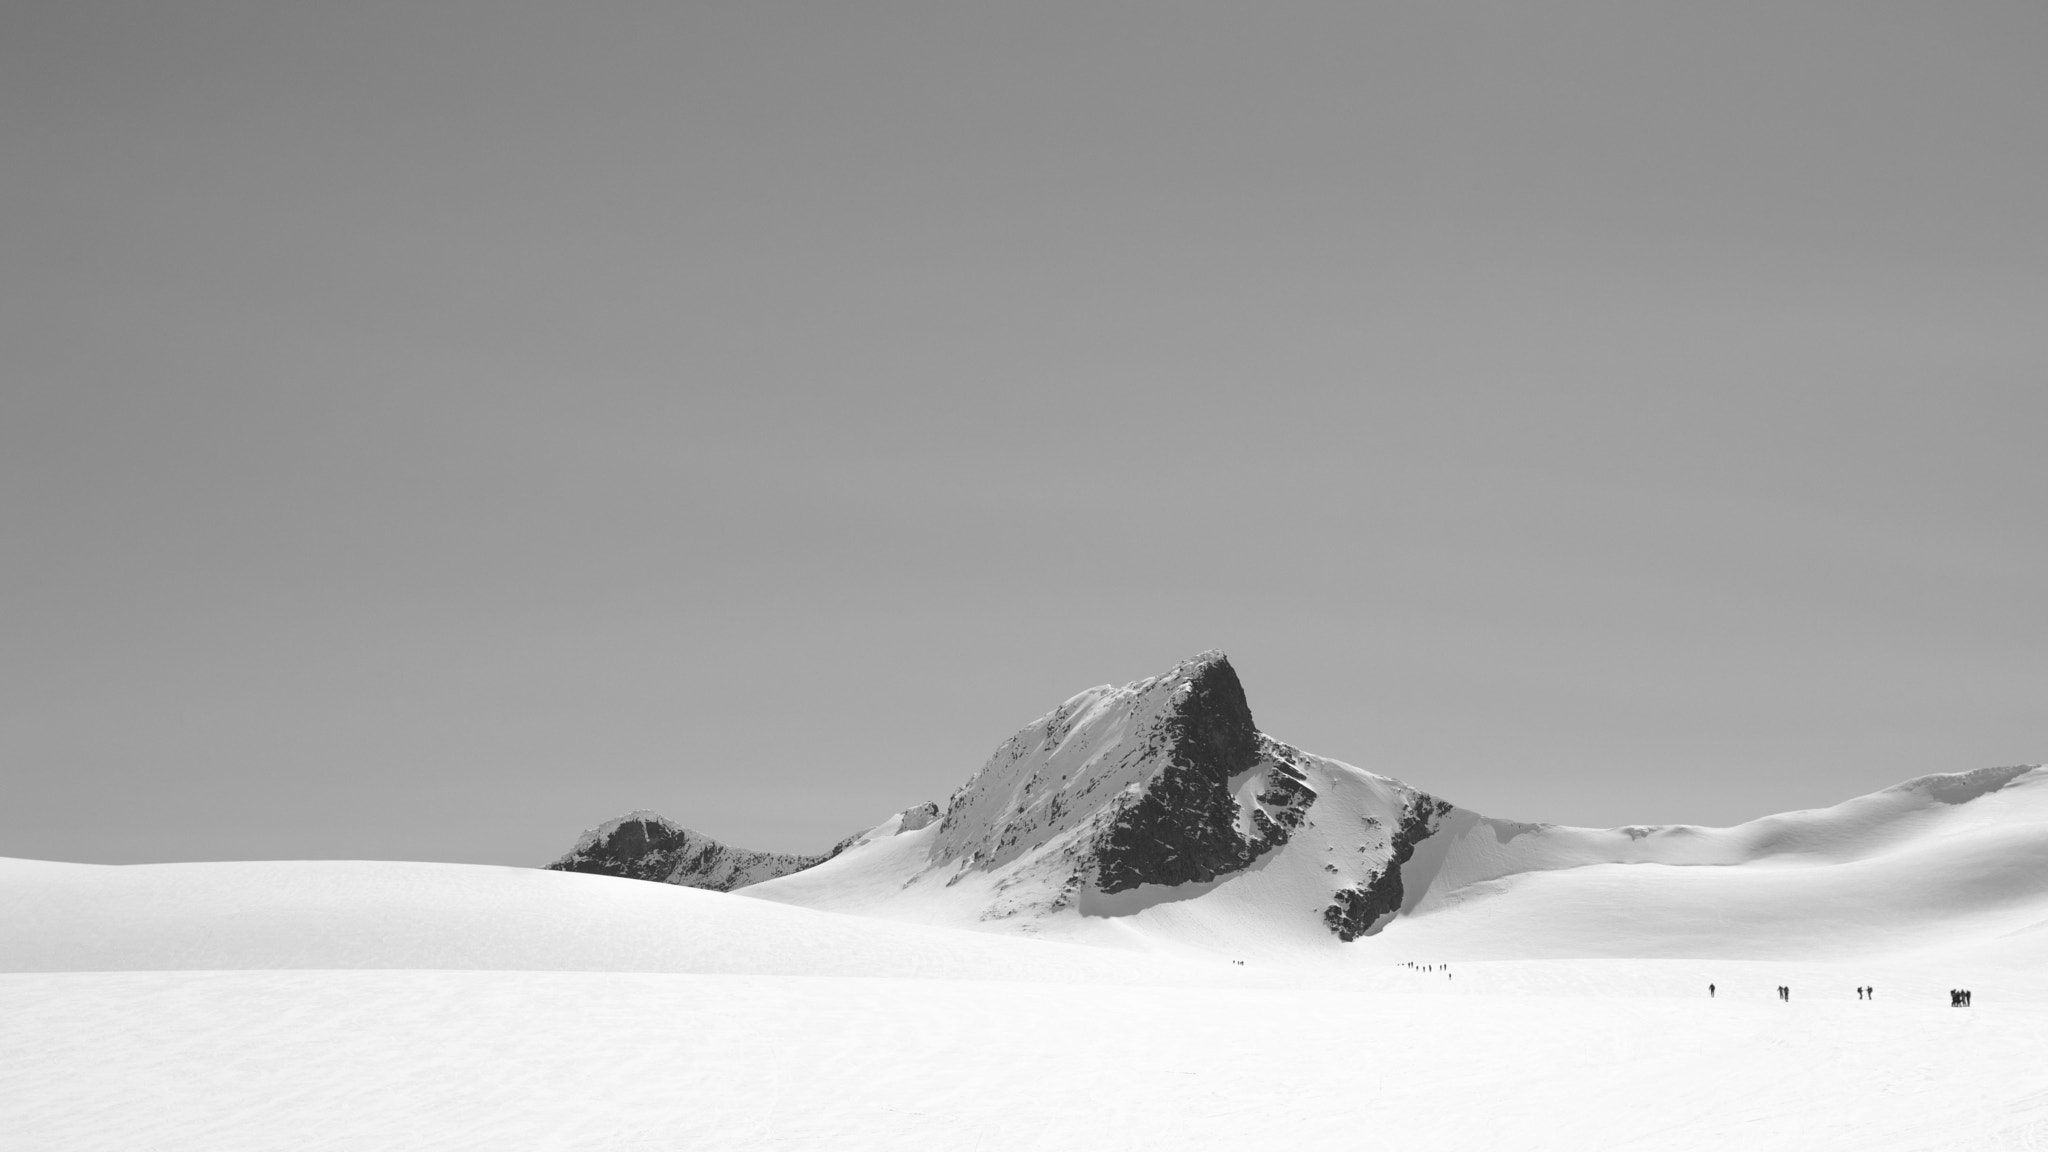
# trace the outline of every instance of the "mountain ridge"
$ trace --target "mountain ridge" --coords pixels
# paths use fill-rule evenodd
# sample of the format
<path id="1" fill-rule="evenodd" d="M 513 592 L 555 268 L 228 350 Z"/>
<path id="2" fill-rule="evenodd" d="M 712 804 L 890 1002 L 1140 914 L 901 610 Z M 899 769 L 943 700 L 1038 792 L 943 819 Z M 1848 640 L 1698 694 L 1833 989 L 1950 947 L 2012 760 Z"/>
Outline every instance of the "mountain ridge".
<path id="1" fill-rule="evenodd" d="M 1844 864 L 1894 854 L 1988 818 L 1978 800 L 2017 788 L 2022 812 L 2048 792 L 2048 775 L 2025 765 L 1925 776 L 1824 809 L 1778 814 L 1724 829 L 1692 825 L 1639 825 L 1594 829 L 1488 818 L 1398 780 L 1300 750 L 1258 730 L 1234 666 L 1212 649 L 1151 678 L 1078 692 L 1009 738 L 946 801 L 912 808 L 813 857 L 706 849 L 707 837 L 644 863 L 634 859 L 614 820 L 609 846 L 594 831 L 551 867 L 663 880 L 813 908 L 994 930 L 1119 939 L 1162 935 L 1232 948 L 1283 940 L 1304 948 L 1354 945 L 1380 935 L 1398 920 L 1478 907 L 1509 891 L 1550 891 L 1541 875 L 1606 866 L 1672 868 Z M 1997 871 L 1997 863 L 1969 856 L 1966 868 Z M 2006 893 L 2016 883 L 2001 872 L 1990 890 Z"/>

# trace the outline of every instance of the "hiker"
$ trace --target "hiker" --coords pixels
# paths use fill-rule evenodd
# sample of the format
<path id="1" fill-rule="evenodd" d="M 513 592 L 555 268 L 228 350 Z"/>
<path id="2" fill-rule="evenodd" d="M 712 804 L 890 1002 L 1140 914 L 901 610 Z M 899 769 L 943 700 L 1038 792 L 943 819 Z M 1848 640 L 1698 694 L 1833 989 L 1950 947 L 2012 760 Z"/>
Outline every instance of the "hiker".
<path id="1" fill-rule="evenodd" d="M 1708 987 L 1709 991 L 1710 999 L 1715 998 L 1715 985 L 1711 982 Z"/>

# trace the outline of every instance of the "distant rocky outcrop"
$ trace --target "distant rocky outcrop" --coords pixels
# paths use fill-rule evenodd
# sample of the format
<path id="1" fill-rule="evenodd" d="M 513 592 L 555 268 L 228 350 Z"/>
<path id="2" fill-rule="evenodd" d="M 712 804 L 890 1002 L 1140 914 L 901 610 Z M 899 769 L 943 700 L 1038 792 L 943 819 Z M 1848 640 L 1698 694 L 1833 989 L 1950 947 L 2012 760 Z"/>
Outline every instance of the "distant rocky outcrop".
<path id="1" fill-rule="evenodd" d="M 570 852 L 546 866 L 550 869 L 614 876 L 725 891 L 803 870 L 829 859 L 829 854 L 803 855 L 763 852 L 729 846 L 649 811 L 635 811 L 586 832 Z"/>
<path id="2" fill-rule="evenodd" d="M 650 811 L 634 811 L 585 832 L 572 850 L 544 867 L 550 869 L 630 878 L 726 892 L 809 869 L 874 836 L 923 827 L 937 817 L 938 805 L 928 802 L 897 815 L 876 828 L 847 837 L 824 852 L 813 855 L 766 852 L 729 846 Z"/>

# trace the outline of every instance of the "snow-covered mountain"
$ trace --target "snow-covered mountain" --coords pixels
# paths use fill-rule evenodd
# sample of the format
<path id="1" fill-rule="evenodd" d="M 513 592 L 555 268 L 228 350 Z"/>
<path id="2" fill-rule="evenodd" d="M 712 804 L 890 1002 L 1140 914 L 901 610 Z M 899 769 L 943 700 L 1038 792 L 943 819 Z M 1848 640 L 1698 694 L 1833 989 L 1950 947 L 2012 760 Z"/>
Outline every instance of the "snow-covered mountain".
<path id="1" fill-rule="evenodd" d="M 919 884 L 959 894 L 946 902 L 969 920 L 1018 919 L 1026 923 L 1072 909 L 1096 915 L 1199 892 L 1264 864 L 1299 835 L 1313 839 L 1313 863 L 1320 924 L 1346 941 L 1372 931 L 1403 904 L 1402 865 L 1452 806 L 1400 783 L 1302 752 L 1258 732 L 1235 671 L 1221 652 L 1207 652 L 1159 676 L 1116 688 L 1107 685 L 1081 692 L 1011 738 L 944 804 L 911 809 L 812 858 L 729 848 L 651 813 L 637 812 L 585 833 L 575 849 L 549 867 L 727 890 L 789 878 L 854 852 L 860 861 L 799 888 L 749 893 L 797 903 L 838 904 L 880 884 L 897 891 Z"/>
<path id="2" fill-rule="evenodd" d="M 1718 934 L 1747 917 L 1769 918 L 1756 932 L 1794 946 L 1906 947 L 1925 924 L 1975 916 L 1973 934 L 2022 928 L 2048 904 L 2048 773 L 2024 766 L 1928 777 L 1824 810 L 1776 815 L 1725 830 L 1685 825 L 1587 829 L 1495 819 L 1454 805 L 1397 780 L 1295 748 L 1257 730 L 1237 674 L 1224 654 L 1209 651 L 1150 679 L 1080 692 L 1010 738 L 944 803 L 902 813 L 816 857 L 774 856 L 728 849 L 643 812 L 593 831 L 555 867 L 659 879 L 825 910 L 1096 942 L 1256 952 L 1337 950 L 1388 933 L 1407 947 L 1433 942 L 1467 955 L 1514 951 L 1539 938 L 1543 954 L 1642 954 L 1641 926 L 1671 955 L 1712 954 Z M 1768 899 L 1744 893 L 1764 869 L 1775 875 Z M 1535 937 L 1505 925 L 1550 916 Z"/>
<path id="3" fill-rule="evenodd" d="M 1410 786 L 1296 749 L 1258 731 L 1236 672 L 1221 652 L 1207 652 L 1153 678 L 1081 692 L 1012 737 L 944 805 L 941 818 L 928 829 L 871 837 L 837 866 L 790 876 L 748 894 L 798 904 L 946 922 L 1008 922 L 1028 932 L 1057 917 L 1116 918 L 1165 902 L 1211 899 L 1226 888 L 1285 898 L 1263 918 L 1282 917 L 1344 941 L 1374 932 L 1405 903 L 1403 864 L 1453 807 Z"/>

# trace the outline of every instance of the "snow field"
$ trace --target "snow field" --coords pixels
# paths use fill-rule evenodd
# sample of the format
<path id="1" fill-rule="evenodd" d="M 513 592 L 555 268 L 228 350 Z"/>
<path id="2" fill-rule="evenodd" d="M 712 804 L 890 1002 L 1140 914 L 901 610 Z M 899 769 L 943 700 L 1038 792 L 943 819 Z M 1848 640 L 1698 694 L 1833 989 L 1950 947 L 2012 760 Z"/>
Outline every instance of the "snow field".
<path id="1" fill-rule="evenodd" d="M 1726 829 L 1563 829 L 1461 817 L 1404 868 L 1410 914 L 1352 945 L 1331 938 L 1316 915 L 1360 828 L 1386 828 L 1383 781 L 1334 762 L 1314 762 L 1321 822 L 1240 874 L 1181 889 L 1132 892 L 1124 908 L 1050 907 L 1035 894 L 1051 872 L 1026 855 L 1006 869 L 929 871 L 937 824 L 878 839 L 816 869 L 732 894 L 554 871 L 392 862 L 276 862 L 108 867 L 0 859 L 0 1152 L 88 1150 L 687 1149 L 1495 1149 L 2048 1149 L 2048 772 L 1932 777 L 1841 805 Z M 1974 1008 L 1948 1008 L 1953 987 L 1973 989 Z"/>
<path id="2" fill-rule="evenodd" d="M 1261 987 L 1028 984 L 1006 981 L 522 971 L 309 971 L 25 973 L 0 976 L 0 1146 L 52 1152 L 457 1149 L 775 1149 L 1485 1149 L 1984 1149 L 2048 1147 L 2048 1003 L 2039 998 L 1954 1011 L 1881 988 L 1879 1002 L 1856 1002 L 1849 972 L 1835 970 L 1838 998 L 1800 995 L 1824 970 L 1807 965 L 1788 1006 L 1769 998 L 1768 964 L 1723 982 L 1755 988 L 1710 1003 L 1691 961 L 1557 961 L 1451 966 L 1456 978 L 1400 971 Z"/>

